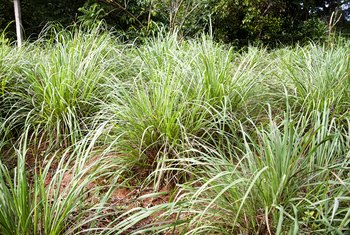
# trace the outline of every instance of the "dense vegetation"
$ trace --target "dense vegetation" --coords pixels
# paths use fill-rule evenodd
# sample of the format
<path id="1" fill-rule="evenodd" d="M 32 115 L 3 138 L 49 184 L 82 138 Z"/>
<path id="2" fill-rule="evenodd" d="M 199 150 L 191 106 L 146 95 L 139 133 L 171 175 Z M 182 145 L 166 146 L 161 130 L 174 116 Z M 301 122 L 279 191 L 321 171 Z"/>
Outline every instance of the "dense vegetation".
<path id="1" fill-rule="evenodd" d="M 329 38 L 325 44 L 310 44 L 271 50 L 253 46 L 241 51 L 214 42 L 210 37 L 204 36 L 189 40 L 180 40 L 176 32 L 151 38 L 141 45 L 125 44 L 101 26 L 89 31 L 73 27 L 70 32 L 53 27 L 47 29 L 39 39 L 20 48 L 15 47 L 2 37 L 0 41 L 0 116 L 0 230 L 2 234 L 154 234 L 340 234 L 349 232 L 350 212 L 350 143 L 349 115 L 350 89 L 350 42 L 342 39 Z"/>
<path id="2" fill-rule="evenodd" d="M 124 38 L 132 41 L 136 38 L 142 39 L 158 32 L 160 26 L 170 31 L 178 30 L 178 36 L 191 37 L 205 32 L 212 33 L 216 41 L 221 41 L 240 46 L 257 43 L 262 43 L 272 45 L 281 44 L 290 44 L 312 40 L 323 40 L 325 35 L 332 33 L 336 30 L 344 34 L 349 33 L 350 5 L 349 0 L 292 0 L 199 0 L 162 0 L 158 1 L 150 0 L 136 0 L 132 1 L 114 0 L 78 0 L 74 1 L 62 0 L 21 0 L 23 27 L 27 38 L 35 39 L 40 33 L 45 25 L 49 22 L 58 22 L 66 26 L 81 22 L 86 25 L 102 20 L 106 21 L 109 27 L 123 34 Z M 13 4 L 11 0 L 0 0 L 0 31 L 5 28 L 10 22 L 14 21 Z M 14 39 L 14 23 L 8 26 L 8 32 Z"/>

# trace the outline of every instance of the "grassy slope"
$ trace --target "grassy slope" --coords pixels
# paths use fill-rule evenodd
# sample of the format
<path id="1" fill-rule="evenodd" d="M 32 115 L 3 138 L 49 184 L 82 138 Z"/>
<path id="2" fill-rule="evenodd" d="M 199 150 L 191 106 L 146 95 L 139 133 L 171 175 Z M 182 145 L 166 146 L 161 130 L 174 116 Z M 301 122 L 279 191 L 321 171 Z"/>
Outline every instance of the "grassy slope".
<path id="1" fill-rule="evenodd" d="M 251 234 L 344 233 L 349 225 L 349 118 L 348 114 L 350 85 L 349 42 L 342 41 L 332 44 L 299 46 L 271 51 L 252 47 L 241 53 L 214 42 L 206 37 L 187 41 L 178 41 L 175 35 L 155 38 L 140 46 L 121 44 L 112 34 L 106 33 L 101 28 L 87 32 L 77 29 L 70 32 L 53 29 L 36 42 L 19 49 L 0 41 L 1 114 L 0 123 L 2 163 L 0 169 L 0 227 L 3 234 L 73 234 L 79 231 L 110 234 L 122 233 L 171 232 L 186 234 Z M 170 184 L 174 189 L 168 203 L 128 208 L 117 206 L 112 203 L 113 191 L 119 188 L 131 187 L 153 189 L 153 194 L 140 196 L 144 199 L 163 195 L 156 192 Z M 145 226 L 138 222 L 148 217 L 156 221 Z"/>

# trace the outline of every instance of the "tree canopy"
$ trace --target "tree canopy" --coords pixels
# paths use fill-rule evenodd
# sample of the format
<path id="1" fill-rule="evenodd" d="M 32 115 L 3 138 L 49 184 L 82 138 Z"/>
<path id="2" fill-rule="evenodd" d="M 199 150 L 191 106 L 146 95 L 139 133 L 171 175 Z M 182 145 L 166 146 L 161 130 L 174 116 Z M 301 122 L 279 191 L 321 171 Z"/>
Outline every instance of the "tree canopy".
<path id="1" fill-rule="evenodd" d="M 317 39 L 325 35 L 330 28 L 331 19 L 339 18 L 337 31 L 346 31 L 350 17 L 350 1 L 346 0 L 221 0 L 137 0 L 133 1 L 111 0 L 21 0 L 23 26 L 27 37 L 34 37 L 39 34 L 43 27 L 50 22 L 57 22 L 66 26 L 75 22 L 80 22 L 84 24 L 89 24 L 104 19 L 110 27 L 122 32 L 129 37 L 146 36 L 157 30 L 159 25 L 169 30 L 178 29 L 182 36 L 192 36 L 203 31 L 212 32 L 217 40 L 231 43 L 244 44 L 254 41 L 259 41 L 265 43 L 273 43 L 277 42 L 288 43 L 309 39 Z M 14 20 L 12 2 L 8 0 L 0 0 L 0 30 L 5 28 L 8 24 Z M 10 25 L 8 33 L 14 32 L 14 26 Z"/>

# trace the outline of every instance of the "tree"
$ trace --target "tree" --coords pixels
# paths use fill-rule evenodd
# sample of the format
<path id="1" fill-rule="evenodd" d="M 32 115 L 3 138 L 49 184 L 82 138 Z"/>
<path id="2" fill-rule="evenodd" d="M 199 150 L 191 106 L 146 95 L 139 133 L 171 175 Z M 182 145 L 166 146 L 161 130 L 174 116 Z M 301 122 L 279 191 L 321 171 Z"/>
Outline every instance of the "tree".
<path id="1" fill-rule="evenodd" d="M 115 0 L 88 0 L 80 10 L 83 15 L 78 18 L 90 21 L 96 16 L 100 17 L 102 14 L 109 25 L 120 31 L 126 32 L 131 36 L 134 32 L 137 36 L 143 36 L 148 35 L 154 30 L 158 31 L 158 27 L 154 27 L 156 24 L 164 27 L 170 31 L 178 30 L 181 35 L 193 35 L 202 30 L 208 22 L 210 10 L 207 3 L 211 0 L 137 0 L 133 1 Z"/>
<path id="2" fill-rule="evenodd" d="M 327 26 L 331 19 L 333 12 L 343 13 L 342 18 L 337 25 L 339 30 L 350 23 L 346 19 L 347 16 L 350 20 L 349 14 L 350 4 L 350 0 L 211 0 L 213 27 L 216 38 L 226 42 L 234 42 L 245 45 L 249 42 L 259 41 L 268 44 L 273 44 L 280 42 L 287 44 L 311 39 L 316 40 L 321 38 L 327 34 Z"/>
<path id="3" fill-rule="evenodd" d="M 21 14 L 20 5 L 20 1 L 18 0 L 14 0 L 14 5 L 15 19 L 16 25 L 17 43 L 18 47 L 21 47 L 23 39 L 22 28 Z"/>
<path id="4" fill-rule="evenodd" d="M 274 44 L 279 41 L 286 44 L 311 39 L 317 39 L 324 35 L 331 29 L 337 32 L 341 29 L 346 29 L 350 21 L 350 0 L 156 0 L 136 0 L 130 1 L 116 0 L 21 0 L 23 27 L 27 36 L 34 39 L 48 22 L 58 22 L 65 27 L 80 20 L 86 25 L 97 20 L 104 19 L 110 27 L 121 32 L 131 38 L 141 38 L 159 30 L 155 25 L 161 26 L 170 31 L 177 29 L 184 36 L 191 36 L 204 31 L 208 32 L 211 24 L 214 37 L 218 40 L 239 45 L 245 45 L 249 43 L 258 41 L 268 44 Z M 13 5 L 11 0 L 0 0 L 0 30 L 5 29 L 8 24 L 14 20 L 11 8 L 20 0 L 16 0 Z M 335 27 L 329 27 L 333 11 L 338 11 L 337 17 L 343 12 L 342 17 Z M 15 28 L 11 25 L 7 28 L 9 37 L 14 37 Z"/>

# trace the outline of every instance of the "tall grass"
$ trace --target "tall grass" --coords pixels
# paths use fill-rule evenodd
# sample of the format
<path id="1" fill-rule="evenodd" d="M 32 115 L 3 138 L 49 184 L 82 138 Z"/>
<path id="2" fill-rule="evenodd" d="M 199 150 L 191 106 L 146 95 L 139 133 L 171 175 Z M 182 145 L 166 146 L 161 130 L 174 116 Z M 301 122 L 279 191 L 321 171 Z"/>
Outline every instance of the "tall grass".
<path id="1" fill-rule="evenodd" d="M 167 167 L 167 159 L 176 159 L 188 146 L 189 138 L 195 137 L 206 138 L 206 133 L 211 127 L 217 118 L 217 110 L 224 110 L 231 115 L 243 117 L 242 113 L 249 113 L 253 103 L 252 97 L 257 98 L 257 86 L 263 79 L 262 74 L 267 64 L 263 57 L 266 52 L 253 49 L 242 55 L 236 53 L 232 50 L 227 50 L 223 47 L 204 37 L 198 41 L 186 41 L 180 42 L 176 40 L 176 35 L 169 35 L 164 38 L 158 38 L 150 41 L 138 49 L 138 55 L 141 61 L 139 74 L 131 79 L 130 83 L 123 84 L 118 80 L 110 82 L 112 92 L 102 108 L 104 117 L 110 117 L 115 135 L 122 135 L 117 147 L 120 151 L 138 164 L 151 170 L 165 168 Z M 162 175 L 157 175 L 157 182 L 161 181 Z"/>
<path id="2" fill-rule="evenodd" d="M 2 143 L 1 146 L 8 141 L 11 137 L 11 127 L 6 123 L 10 120 L 7 119 L 9 113 L 11 109 L 10 105 L 11 103 L 9 93 L 15 86 L 15 81 L 16 79 L 15 72 L 22 62 L 21 58 L 22 51 L 26 51 L 25 49 L 21 50 L 10 45 L 9 40 L 7 40 L 5 36 L 5 31 L 0 36 L 0 138 Z M 18 110 L 12 109 L 12 112 L 16 112 Z"/>
<path id="3" fill-rule="evenodd" d="M 242 52 L 217 43 L 205 36 L 196 39 L 179 41 L 176 33 L 150 39 L 141 45 L 122 44 L 114 34 L 100 26 L 90 31 L 75 28 L 70 31 L 51 27 L 43 34 L 42 38 L 19 49 L 0 38 L 1 109 L 0 114 L 0 227 L 3 234 L 73 234 L 78 233 L 121 234 L 164 233 L 187 234 L 337 234 L 346 233 L 350 222 L 349 201 L 349 145 L 350 135 L 348 110 L 349 100 L 349 43 L 345 41 L 324 45 L 312 44 L 273 50 L 251 47 Z M 141 191 L 139 200 L 161 196 L 160 189 L 168 188 L 174 196 L 166 203 L 151 205 L 147 208 L 134 205 L 125 210 L 111 205 L 113 190 L 124 185 Z M 142 194 L 144 188 L 152 194 Z"/>
<path id="4" fill-rule="evenodd" d="M 106 203 L 115 187 L 114 185 L 103 185 L 98 182 L 109 182 L 105 179 L 112 179 L 111 183 L 117 180 L 124 168 L 117 166 L 106 156 L 93 150 L 99 131 L 92 136 L 87 137 L 72 149 L 68 149 L 62 153 L 57 152 L 46 155 L 44 159 L 40 156 L 30 156 L 28 141 L 24 136 L 18 149 L 16 149 L 17 165 L 12 169 L 8 167 L 1 161 L 0 166 L 0 201 L 1 205 L 0 212 L 0 228 L 3 234 L 74 234 L 84 232 L 95 232 L 101 230 L 97 225 L 99 221 L 108 216 L 107 209 L 111 210 Z M 35 167 L 26 165 L 27 157 L 35 157 Z M 100 157 L 96 158 L 97 153 Z"/>
<path id="5" fill-rule="evenodd" d="M 325 104 L 336 113 L 342 115 L 346 111 L 349 100 L 349 82 L 349 59 L 346 55 L 348 54 L 348 42 L 339 42 L 330 46 L 324 45 L 310 44 L 304 47 L 298 47 L 291 49 L 283 49 L 276 52 L 276 61 L 277 65 L 275 74 L 282 83 L 286 87 L 290 90 L 290 100 L 294 101 L 296 106 L 305 110 L 303 111 L 316 109 L 320 111 L 324 109 Z"/>
<path id="6" fill-rule="evenodd" d="M 175 204 L 169 204 L 169 209 L 164 214 L 164 218 L 177 212 L 180 219 L 177 224 L 169 225 L 169 230 L 173 230 L 175 225 L 182 234 L 249 234 L 253 233 L 262 234 L 296 234 L 312 232 L 321 234 L 330 233 L 339 234 L 348 231 L 346 226 L 349 222 L 349 183 L 347 173 L 348 163 L 348 142 L 342 138 L 348 138 L 348 129 L 337 125 L 334 119 L 329 117 L 329 111 L 320 112 L 314 111 L 308 116 L 295 116 L 287 113 L 282 117 L 274 119 L 270 116 L 270 123 L 263 126 L 256 126 L 252 134 L 242 126 L 241 130 L 245 147 L 241 149 L 230 147 L 235 145 L 236 139 L 227 138 L 226 149 L 221 145 L 209 145 L 205 143 L 197 143 L 198 147 L 192 150 L 200 161 L 200 169 L 196 172 L 194 181 L 180 186 L 181 190 Z"/>
<path id="7" fill-rule="evenodd" d="M 118 51 L 117 42 L 109 33 L 100 33 L 102 29 L 98 28 L 93 31 L 85 34 L 78 28 L 71 32 L 65 30 L 56 32 L 53 37 L 45 40 L 45 36 L 33 45 L 29 46 L 29 50 L 20 51 L 21 63 L 14 72 L 13 76 L 15 80 L 12 89 L 7 94 L 10 100 L 7 104 L 9 125 L 14 125 L 19 132 L 25 128 L 21 123 L 28 122 L 34 130 L 33 131 L 41 135 L 52 144 L 64 146 L 77 142 L 82 137 L 82 132 L 88 124 L 86 120 L 96 112 L 97 102 L 105 97 L 104 90 L 101 85 L 109 74 L 108 71 L 118 65 L 115 55 Z M 53 27 L 47 34 L 57 29 Z"/>

